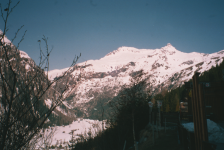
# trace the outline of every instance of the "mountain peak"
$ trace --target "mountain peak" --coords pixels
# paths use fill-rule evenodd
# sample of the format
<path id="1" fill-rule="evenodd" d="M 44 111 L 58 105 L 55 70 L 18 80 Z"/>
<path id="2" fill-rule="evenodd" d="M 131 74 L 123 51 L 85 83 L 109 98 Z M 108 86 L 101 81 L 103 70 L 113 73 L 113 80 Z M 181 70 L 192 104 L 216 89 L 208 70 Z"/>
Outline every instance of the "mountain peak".
<path id="1" fill-rule="evenodd" d="M 167 53 L 171 55 L 176 53 L 177 52 L 179 51 L 173 46 L 169 43 L 166 43 L 168 44 L 160 49 L 158 49 L 154 52 L 158 53 L 157 52 L 161 53 L 161 52 L 165 54 L 167 54 Z"/>
<path id="2" fill-rule="evenodd" d="M 166 47 L 167 46 L 172 46 L 171 43 L 167 43 Z"/>
<path id="3" fill-rule="evenodd" d="M 163 47 L 162 48 L 162 49 L 167 50 L 176 50 L 176 48 L 169 43 L 167 43 L 167 45 Z"/>

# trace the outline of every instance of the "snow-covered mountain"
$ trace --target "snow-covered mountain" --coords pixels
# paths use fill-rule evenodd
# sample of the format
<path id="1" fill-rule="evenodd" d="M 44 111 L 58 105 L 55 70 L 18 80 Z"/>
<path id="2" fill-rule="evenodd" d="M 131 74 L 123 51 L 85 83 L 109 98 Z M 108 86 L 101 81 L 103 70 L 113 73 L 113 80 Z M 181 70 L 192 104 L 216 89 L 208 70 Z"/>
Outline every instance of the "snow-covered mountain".
<path id="1" fill-rule="evenodd" d="M 164 89 L 170 90 L 182 84 L 192 78 L 195 71 L 202 72 L 208 70 L 213 66 L 222 62 L 224 57 L 224 50 L 210 54 L 199 53 L 195 52 L 189 53 L 185 53 L 178 50 L 169 43 L 167 45 L 159 49 L 139 49 L 132 47 L 121 47 L 111 52 L 104 57 L 98 60 L 89 60 L 85 62 L 77 64 L 78 68 L 71 73 L 74 75 L 81 71 L 83 77 L 77 88 L 73 89 L 71 96 L 67 100 L 68 105 L 73 109 L 79 109 L 80 114 L 86 117 L 94 118 L 96 113 L 100 108 L 99 103 L 99 99 L 102 99 L 115 96 L 118 92 L 121 85 L 130 83 L 130 79 L 135 72 L 136 74 L 139 70 L 143 69 L 146 74 L 145 77 L 149 77 L 148 81 L 150 84 L 150 91 L 153 93 L 157 93 Z M 60 70 L 53 70 L 49 72 L 49 79 L 52 80 L 56 77 L 59 77 L 67 68 Z M 108 101 L 103 101 L 105 108 Z"/>
<path id="2" fill-rule="evenodd" d="M 20 72 L 19 73 L 22 78 L 23 76 L 25 81 L 26 77 L 29 72 L 29 76 L 34 77 L 35 75 L 35 80 L 33 81 L 41 80 L 46 83 L 47 83 L 47 77 L 43 70 L 37 65 L 35 63 L 33 59 L 29 57 L 29 55 L 25 52 L 17 49 L 17 48 L 5 35 L 3 39 L 3 33 L 0 29 L 0 50 L 2 50 L 3 45 L 6 47 L 10 47 L 6 49 L 9 51 L 8 57 L 9 55 L 10 61 L 10 62 L 14 61 L 17 65 L 18 69 Z M 56 117 L 63 118 L 65 123 L 71 122 L 76 119 L 76 117 L 74 113 L 67 104 L 66 101 L 65 101 L 57 107 L 56 108 L 53 112 L 53 115 Z M 51 93 L 52 93 L 53 89 L 50 87 L 46 93 L 44 94 L 42 98 L 44 99 L 41 105 L 43 105 L 43 107 L 47 107 L 50 108 L 51 106 L 52 105 L 48 105 L 52 102 L 53 97 Z M 0 87 L 0 98 L 1 96 L 1 92 L 2 92 L 1 88 L 3 87 Z M 52 120 L 56 120 L 53 116 Z M 0 79 L 0 83 L 1 85 L 1 81 Z M 1 104 L 0 102 L 0 106 L 1 108 Z M 41 77 L 46 76 L 43 78 Z M 42 100 L 41 98 L 40 102 Z"/>

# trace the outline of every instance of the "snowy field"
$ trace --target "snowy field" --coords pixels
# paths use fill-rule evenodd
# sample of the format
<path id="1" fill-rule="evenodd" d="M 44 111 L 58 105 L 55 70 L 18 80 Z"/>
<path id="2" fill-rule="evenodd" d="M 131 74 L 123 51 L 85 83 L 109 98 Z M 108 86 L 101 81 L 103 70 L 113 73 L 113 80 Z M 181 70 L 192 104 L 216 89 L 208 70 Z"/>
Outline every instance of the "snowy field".
<path id="1" fill-rule="evenodd" d="M 224 143 L 224 129 L 214 122 L 209 119 L 207 119 L 208 135 L 208 139 L 210 142 L 223 143 Z M 185 128 L 189 131 L 192 132 L 194 132 L 194 126 L 193 122 L 189 122 L 191 123 L 186 123 L 182 124 L 184 127 Z"/>
<path id="2" fill-rule="evenodd" d="M 71 124 L 64 126 L 56 126 L 51 128 L 51 130 L 45 130 L 45 132 L 44 134 L 48 141 L 47 143 L 52 146 L 53 145 L 58 147 L 61 145 L 62 147 L 66 147 L 68 144 L 69 143 L 71 146 L 71 143 L 68 142 L 72 140 L 72 130 L 74 131 L 73 134 L 74 139 L 76 139 L 80 138 L 80 135 L 84 135 L 82 136 L 87 139 L 91 136 L 91 137 L 95 137 L 101 130 L 102 132 L 102 121 L 97 120 L 83 119 L 78 119 L 77 121 L 73 121 Z M 54 131 L 54 133 L 52 137 L 47 137 L 48 134 L 49 136 L 50 131 Z M 39 141 L 43 143 L 45 142 L 41 141 Z M 41 138 L 44 139 L 44 138 L 45 137 Z M 104 127 L 105 129 L 105 124 Z"/>

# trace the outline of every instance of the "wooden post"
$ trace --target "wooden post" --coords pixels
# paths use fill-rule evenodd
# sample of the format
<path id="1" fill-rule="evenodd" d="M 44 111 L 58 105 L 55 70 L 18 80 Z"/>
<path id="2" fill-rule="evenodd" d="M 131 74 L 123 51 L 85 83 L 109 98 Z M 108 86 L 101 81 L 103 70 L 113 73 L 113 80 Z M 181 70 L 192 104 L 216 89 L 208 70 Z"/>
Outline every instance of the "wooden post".
<path id="1" fill-rule="evenodd" d="M 152 117 L 151 119 L 152 113 L 152 107 L 149 107 L 149 123 L 152 123 Z"/>
<path id="2" fill-rule="evenodd" d="M 192 121 L 191 115 L 192 117 L 192 90 L 193 86 L 191 82 L 185 82 L 185 88 L 187 89 L 187 93 L 188 107 L 188 121 L 192 122 L 190 121 Z"/>
<path id="3" fill-rule="evenodd" d="M 154 136 L 154 121 L 152 122 L 152 126 L 153 138 L 153 146 L 155 141 Z"/>
<path id="4" fill-rule="evenodd" d="M 205 111 L 205 103 L 203 97 L 203 92 L 202 90 L 203 88 L 201 84 L 199 87 L 199 105 L 200 109 L 199 110 L 201 115 L 200 119 L 202 124 L 201 128 L 200 128 L 202 133 L 201 142 L 201 145 L 202 149 L 205 149 L 205 147 L 203 147 L 204 145 L 202 142 L 202 141 L 204 142 L 208 142 L 208 134 L 207 123 Z"/>
<path id="5" fill-rule="evenodd" d="M 124 145 L 123 150 L 125 150 L 126 144 L 126 139 Z"/>
<path id="6" fill-rule="evenodd" d="M 197 98 L 198 94 L 197 86 L 198 84 L 198 75 L 200 75 L 196 73 L 193 77 L 193 84 L 192 99 L 193 97 L 192 102 L 193 118 L 194 126 L 195 142 L 195 149 L 198 150 L 200 149 L 199 140 L 200 135 L 199 134 L 199 126 L 198 122 L 199 118 L 198 109 L 198 102 L 197 104 L 198 96 Z"/>
<path id="7" fill-rule="evenodd" d="M 181 129 L 181 135 L 183 147 L 185 147 L 184 135 L 182 134 L 184 134 L 184 130 L 183 132 L 184 128 L 182 126 Z"/>
<path id="8" fill-rule="evenodd" d="M 152 123 L 152 111 L 153 103 L 152 102 L 148 102 L 149 108 L 149 124 Z"/>
<path id="9" fill-rule="evenodd" d="M 192 100 L 192 105 L 193 119 L 194 125 L 195 143 L 195 149 L 198 150 L 204 149 L 203 146 L 203 141 L 207 142 L 208 141 L 207 124 L 205 113 L 205 107 L 203 99 L 202 89 L 202 85 L 199 85 L 198 83 L 198 79 L 199 73 L 195 73 L 193 77 L 193 83 Z"/>
<path id="10" fill-rule="evenodd" d="M 158 108 L 159 114 L 159 127 L 161 127 L 161 118 L 160 111 L 160 107 Z M 158 126 L 157 125 L 157 127 L 158 127 Z"/>
<path id="11" fill-rule="evenodd" d="M 190 88 L 190 91 L 188 91 L 191 92 L 191 94 L 190 96 L 188 92 L 188 95 L 187 94 L 188 101 L 188 120 L 191 121 L 192 121 L 192 118 L 189 117 L 192 116 L 192 95 L 192 91 Z"/>
<path id="12" fill-rule="evenodd" d="M 165 119 L 165 134 L 166 132 L 166 117 Z"/>

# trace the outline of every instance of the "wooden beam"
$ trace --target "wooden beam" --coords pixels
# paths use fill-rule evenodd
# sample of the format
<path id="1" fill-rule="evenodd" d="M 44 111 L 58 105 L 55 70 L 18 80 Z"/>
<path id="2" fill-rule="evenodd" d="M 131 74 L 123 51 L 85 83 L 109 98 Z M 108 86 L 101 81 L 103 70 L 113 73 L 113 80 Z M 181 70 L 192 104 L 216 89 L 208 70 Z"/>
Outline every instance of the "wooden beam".
<path id="1" fill-rule="evenodd" d="M 205 149 L 205 147 L 202 147 L 205 145 L 201 142 L 203 141 L 204 142 L 208 142 L 208 137 L 207 122 L 205 112 L 205 104 L 203 98 L 203 89 L 202 85 L 200 85 L 198 86 L 199 90 L 199 108 L 198 110 L 200 111 L 200 115 L 201 129 L 200 127 L 199 132 L 201 132 L 201 136 L 203 137 L 200 137 L 202 149 Z"/>
<path id="2" fill-rule="evenodd" d="M 200 74 L 196 73 L 195 73 L 193 77 L 193 83 L 192 98 L 192 104 L 193 118 L 194 126 L 195 142 L 195 148 L 196 150 L 200 150 L 200 144 L 199 146 L 200 140 L 199 125 L 198 119 L 199 121 L 198 106 L 197 100 L 198 98 L 198 89 L 197 91 L 198 87 L 197 89 L 198 81 L 198 75 Z"/>

